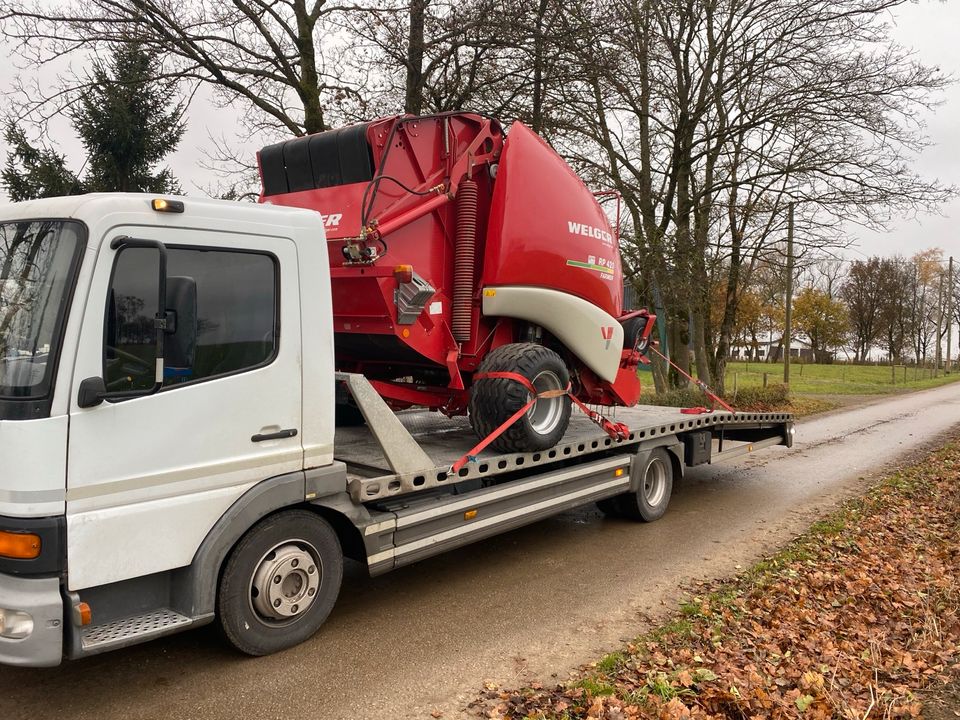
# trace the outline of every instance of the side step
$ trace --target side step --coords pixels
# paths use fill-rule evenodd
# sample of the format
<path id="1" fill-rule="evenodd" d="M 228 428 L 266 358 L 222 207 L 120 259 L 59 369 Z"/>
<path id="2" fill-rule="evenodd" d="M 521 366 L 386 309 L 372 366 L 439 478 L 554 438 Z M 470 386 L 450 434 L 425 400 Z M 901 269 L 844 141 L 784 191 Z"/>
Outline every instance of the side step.
<path id="1" fill-rule="evenodd" d="M 101 625 L 89 626 L 83 629 L 81 635 L 81 648 L 83 654 L 93 654 L 140 642 L 171 633 L 193 623 L 191 619 L 166 607 L 143 614 L 121 619 Z"/>

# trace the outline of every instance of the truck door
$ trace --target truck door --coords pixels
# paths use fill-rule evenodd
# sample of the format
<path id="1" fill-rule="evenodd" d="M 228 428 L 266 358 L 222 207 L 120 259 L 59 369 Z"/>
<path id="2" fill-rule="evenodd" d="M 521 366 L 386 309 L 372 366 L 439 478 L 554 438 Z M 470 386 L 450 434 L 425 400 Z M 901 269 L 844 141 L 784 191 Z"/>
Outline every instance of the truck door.
<path id="1" fill-rule="evenodd" d="M 257 481 L 302 469 L 301 422 L 301 349 L 296 248 L 291 240 L 213 231 L 140 226 L 114 229 L 101 245 L 85 310 L 75 370 L 70 415 L 67 493 L 68 586 L 76 590 L 189 565 L 205 535 L 228 507 Z M 93 406 L 79 407 L 78 387 L 87 378 L 102 378 L 110 398 Z M 161 248 L 148 246 L 160 242 L 165 250 L 167 303 L 158 333 Z M 166 337 L 167 353 L 158 383 L 157 335 Z"/>

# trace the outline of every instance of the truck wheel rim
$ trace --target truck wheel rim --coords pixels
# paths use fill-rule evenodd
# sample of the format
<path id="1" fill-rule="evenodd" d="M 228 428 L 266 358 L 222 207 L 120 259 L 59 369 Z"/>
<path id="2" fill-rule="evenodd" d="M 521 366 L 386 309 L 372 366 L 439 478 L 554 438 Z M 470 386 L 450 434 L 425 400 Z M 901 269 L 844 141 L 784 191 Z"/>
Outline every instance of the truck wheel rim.
<path id="1" fill-rule="evenodd" d="M 527 412 L 527 417 L 529 424 L 533 431 L 540 435 L 548 435 L 556 428 L 562 416 L 563 410 L 564 396 L 537 399 Z M 532 382 L 535 389 L 540 393 L 551 390 L 561 390 L 565 389 L 559 378 L 553 371 L 545 370 L 535 376 Z"/>
<path id="2" fill-rule="evenodd" d="M 666 471 L 661 458 L 654 458 L 647 467 L 643 481 L 643 491 L 646 502 L 652 507 L 656 507 L 662 502 L 666 487 Z"/>
<path id="3" fill-rule="evenodd" d="M 250 595 L 252 607 L 259 617 L 273 623 L 288 623 L 294 621 L 304 614 L 315 602 L 322 579 L 322 568 L 317 551 L 311 544 L 301 540 L 287 540 L 273 548 L 261 558 L 252 577 Z"/>

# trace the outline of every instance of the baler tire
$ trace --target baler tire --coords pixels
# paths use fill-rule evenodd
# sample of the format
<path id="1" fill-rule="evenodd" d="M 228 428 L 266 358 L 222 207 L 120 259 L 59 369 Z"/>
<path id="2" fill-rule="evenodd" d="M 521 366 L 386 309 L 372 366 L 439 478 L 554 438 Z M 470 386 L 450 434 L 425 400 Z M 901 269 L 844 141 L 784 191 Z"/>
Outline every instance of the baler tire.
<path id="1" fill-rule="evenodd" d="M 279 512 L 260 521 L 245 534 L 230 553 L 220 577 L 217 596 L 217 617 L 222 634 L 238 650 L 248 655 L 263 656 L 295 646 L 313 636 L 326 620 L 338 596 L 342 580 L 343 556 L 339 540 L 331 525 L 316 513 L 299 509 Z M 260 583 L 270 587 L 270 592 L 286 592 L 288 575 L 295 576 L 290 584 L 297 592 L 306 585 L 307 591 L 293 596 L 300 607 L 294 604 L 286 615 L 280 610 L 275 618 L 254 607 L 265 603 L 271 596 L 257 592 Z M 277 596 L 276 605 L 282 606 L 281 596 Z M 284 562 L 284 554 L 292 558 Z"/>
<path id="2" fill-rule="evenodd" d="M 538 382 L 555 385 L 561 390 L 569 386 L 569 372 L 561 357 L 551 349 L 532 343 L 515 343 L 501 346 L 489 353 L 481 363 L 478 372 L 512 372 L 523 376 L 536 385 Z M 504 378 L 489 378 L 476 381 L 471 390 L 468 412 L 472 428 L 481 439 L 491 434 L 529 401 L 529 391 L 520 382 Z M 554 446 L 561 440 L 568 426 L 571 412 L 571 399 L 567 395 L 545 399 L 558 404 L 549 406 L 549 413 L 558 412 L 557 417 L 548 417 L 549 427 L 542 431 L 537 429 L 531 419 L 531 413 L 536 414 L 536 405 L 491 443 L 492 448 L 501 452 L 531 452 L 544 450 Z"/>
<path id="3" fill-rule="evenodd" d="M 645 338 L 639 338 L 648 323 L 648 316 L 636 316 L 623 323 L 624 336 L 623 347 L 630 350 L 636 348 L 641 355 L 644 355 L 649 346 L 649 337 Z"/>

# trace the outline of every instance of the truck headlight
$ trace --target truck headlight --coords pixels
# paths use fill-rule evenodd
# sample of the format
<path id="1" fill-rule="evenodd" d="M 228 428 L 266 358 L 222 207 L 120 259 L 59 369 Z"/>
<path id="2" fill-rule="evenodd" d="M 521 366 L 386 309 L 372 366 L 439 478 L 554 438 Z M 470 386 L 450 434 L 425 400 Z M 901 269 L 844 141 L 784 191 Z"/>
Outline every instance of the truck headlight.
<path id="1" fill-rule="evenodd" d="M 25 612 L 2 608 L 0 608 L 0 637 L 11 639 L 22 639 L 27 637 L 33 632 L 34 626 L 34 621 L 31 615 Z"/>

